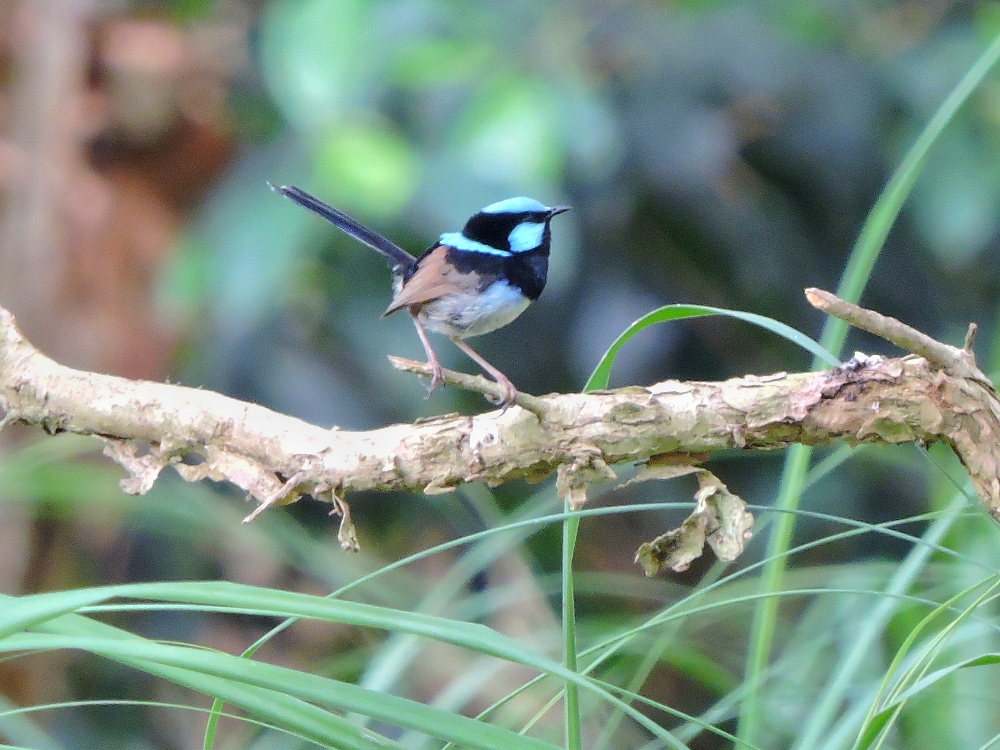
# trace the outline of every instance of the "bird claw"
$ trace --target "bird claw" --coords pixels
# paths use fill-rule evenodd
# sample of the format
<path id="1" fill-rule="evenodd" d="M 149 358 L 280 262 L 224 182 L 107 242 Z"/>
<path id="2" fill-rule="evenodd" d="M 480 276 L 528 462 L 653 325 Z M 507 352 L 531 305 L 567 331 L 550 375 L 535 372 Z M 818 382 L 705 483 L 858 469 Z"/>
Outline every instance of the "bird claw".
<path id="1" fill-rule="evenodd" d="M 436 389 L 444 383 L 443 369 L 437 361 L 428 362 L 431 372 L 431 381 L 428 390 L 427 399 L 431 396 Z"/>
<path id="2" fill-rule="evenodd" d="M 491 404 L 497 405 L 502 407 L 502 412 L 505 412 L 509 407 L 515 403 L 518 391 L 510 380 L 505 377 L 501 379 L 496 379 L 497 384 L 500 386 L 503 395 L 499 397 L 493 394 L 486 394 L 485 397 Z"/>
<path id="3" fill-rule="evenodd" d="M 459 340 L 453 338 L 452 340 L 475 361 L 481 365 L 494 379 L 501 391 L 501 395 L 489 394 L 484 395 L 488 402 L 501 407 L 503 414 L 516 400 L 518 392 L 510 379 L 490 365 L 466 345 Z M 444 384 L 443 369 L 430 347 L 418 318 L 414 315 L 414 320 L 417 324 L 417 329 L 425 346 L 429 358 L 427 364 L 431 377 L 427 398 L 440 386 Z"/>

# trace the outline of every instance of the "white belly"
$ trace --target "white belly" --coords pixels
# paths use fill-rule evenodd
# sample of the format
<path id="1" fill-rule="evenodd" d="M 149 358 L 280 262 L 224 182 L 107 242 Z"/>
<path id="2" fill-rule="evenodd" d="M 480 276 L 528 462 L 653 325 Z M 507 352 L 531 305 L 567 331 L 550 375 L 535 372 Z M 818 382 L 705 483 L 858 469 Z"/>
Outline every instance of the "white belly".
<path id="1" fill-rule="evenodd" d="M 529 306 L 530 302 L 518 289 L 498 281 L 479 294 L 451 294 L 423 305 L 419 316 L 428 329 L 451 336 L 466 338 L 484 334 L 506 325 L 514 320 Z"/>

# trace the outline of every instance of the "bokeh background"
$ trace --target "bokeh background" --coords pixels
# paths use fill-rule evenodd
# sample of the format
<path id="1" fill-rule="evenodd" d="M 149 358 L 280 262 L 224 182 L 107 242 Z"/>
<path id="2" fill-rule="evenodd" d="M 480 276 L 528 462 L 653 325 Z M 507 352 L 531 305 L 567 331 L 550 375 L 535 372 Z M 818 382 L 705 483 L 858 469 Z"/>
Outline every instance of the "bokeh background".
<path id="1" fill-rule="evenodd" d="M 486 409 L 482 399 L 446 388 L 426 399 L 422 383 L 389 367 L 385 354 L 420 357 L 422 350 L 407 317 L 378 318 L 389 298 L 389 274 L 380 258 L 266 188 L 266 182 L 298 184 L 417 253 L 487 203 L 517 194 L 574 207 L 556 220 L 549 286 L 539 301 L 511 326 L 472 343 L 524 391 L 578 391 L 608 345 L 634 319 L 663 303 L 693 302 L 763 313 L 817 337 L 823 319 L 803 301 L 804 286 L 834 289 L 861 224 L 895 165 L 943 99 L 1000 27 L 1000 3 L 938 0 L 617 0 L 465 3 L 443 0 L 0 0 L 0 303 L 14 312 L 25 334 L 55 360 L 80 368 L 211 388 L 322 424 L 360 430 L 434 414 Z M 126 498 L 116 489 L 119 476 L 85 440 L 38 440 L 33 431 L 7 429 L 0 440 L 0 591 L 15 593 L 130 580 L 222 578 L 322 593 L 386 561 L 479 528 L 539 490 L 524 484 L 444 498 L 378 495 L 351 498 L 365 552 L 356 558 L 339 552 L 327 507 L 311 501 L 271 512 L 248 529 L 237 523 L 248 507 L 230 488 L 190 487 L 166 477 L 147 498 Z M 863 303 L 956 344 L 976 320 L 981 361 L 992 367 L 1000 273 L 1000 78 L 991 77 L 950 125 L 934 152 L 879 262 Z M 706 319 L 647 330 L 622 350 L 611 385 L 804 369 L 808 355 L 761 330 L 727 319 Z M 809 507 L 872 522 L 927 510 L 929 470 L 908 452 L 876 452 L 810 490 Z M 93 660 L 65 656 L 0 664 L 0 695 L 18 705 L 107 696 L 169 699 L 170 688 Z M 54 710 L 45 719 L 67 747 L 197 747 L 202 722 L 136 706 Z M 631 562 L 635 547 L 668 527 L 670 518 L 649 515 L 585 523 L 577 553 L 582 571 L 631 574 L 666 597 L 705 570 L 648 585 Z M 271 658 L 305 666 L 329 658 L 328 674 L 358 675 L 369 647 L 357 634 L 299 626 L 277 640 Z M 150 636 L 196 639 L 237 652 L 269 624 L 163 613 L 132 626 Z M 750 502 L 768 504 L 774 495 L 781 458 L 729 456 L 715 463 L 724 480 Z M 506 564 L 469 581 L 474 591 L 499 578 L 547 574 L 558 562 L 558 530 L 533 536 Z M 898 556 L 904 543 L 866 537 L 813 550 L 810 565 Z M 403 606 L 449 562 L 437 558 L 368 596 Z M 657 687 L 664 699 L 695 709 L 708 690 L 665 669 Z M 643 486 L 600 496 L 605 504 L 689 498 L 690 486 Z M 552 623 L 558 602 L 543 593 L 518 615 L 523 626 Z M 436 347 L 447 367 L 476 368 L 443 339 Z M 889 345 L 856 335 L 850 347 L 892 353 Z M 433 678 L 411 676 L 410 691 L 419 696 Z M 800 525 L 802 538 L 823 531 L 818 523 Z"/>

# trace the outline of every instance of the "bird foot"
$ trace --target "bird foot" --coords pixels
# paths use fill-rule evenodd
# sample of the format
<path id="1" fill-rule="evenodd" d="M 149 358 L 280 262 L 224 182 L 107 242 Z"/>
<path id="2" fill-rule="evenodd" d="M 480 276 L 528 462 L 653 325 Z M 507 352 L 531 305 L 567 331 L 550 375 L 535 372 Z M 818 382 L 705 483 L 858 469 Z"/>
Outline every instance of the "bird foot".
<path id="1" fill-rule="evenodd" d="M 502 407 L 502 413 L 515 403 L 518 392 L 512 382 L 506 377 L 501 375 L 501 377 L 494 377 L 501 389 L 503 394 L 500 398 L 490 393 L 484 397 L 492 404 L 497 405 Z"/>
<path id="2" fill-rule="evenodd" d="M 443 369 L 438 361 L 435 359 L 428 362 L 427 364 L 431 371 L 431 381 L 428 387 L 428 393 L 426 398 L 430 397 L 436 389 L 444 383 Z"/>

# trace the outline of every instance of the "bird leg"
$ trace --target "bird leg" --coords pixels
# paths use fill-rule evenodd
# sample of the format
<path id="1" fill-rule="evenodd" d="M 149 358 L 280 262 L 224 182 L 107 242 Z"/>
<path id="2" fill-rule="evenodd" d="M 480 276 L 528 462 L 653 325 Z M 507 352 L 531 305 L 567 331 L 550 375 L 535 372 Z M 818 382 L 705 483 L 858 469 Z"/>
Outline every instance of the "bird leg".
<path id="1" fill-rule="evenodd" d="M 510 379 L 493 366 L 461 339 L 454 336 L 450 336 L 451 341 L 474 361 L 498 383 L 504 395 L 497 401 L 487 396 L 488 400 L 503 406 L 504 410 L 514 403 L 518 392 Z"/>
<path id="2" fill-rule="evenodd" d="M 444 381 L 442 368 L 431 345 L 425 329 L 419 318 L 415 308 L 410 308 L 409 311 L 428 359 L 428 364 L 431 369 L 432 378 L 428 391 L 428 397 Z"/>

